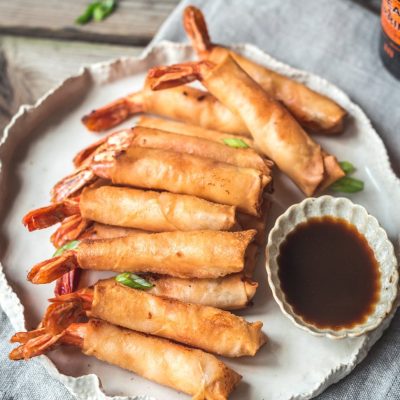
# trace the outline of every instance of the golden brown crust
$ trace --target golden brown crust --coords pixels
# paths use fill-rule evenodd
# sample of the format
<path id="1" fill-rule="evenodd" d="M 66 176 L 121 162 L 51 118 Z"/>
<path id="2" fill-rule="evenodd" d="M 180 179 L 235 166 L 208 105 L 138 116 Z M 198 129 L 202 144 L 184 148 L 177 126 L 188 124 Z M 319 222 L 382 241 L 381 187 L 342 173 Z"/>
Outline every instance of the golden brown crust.
<path id="1" fill-rule="evenodd" d="M 139 233 L 149 233 L 149 232 L 132 228 L 127 228 L 109 225 L 105 225 L 100 223 L 94 223 L 90 229 L 85 233 L 81 239 L 87 238 L 94 239 L 107 239 L 128 236 L 132 234 Z"/>
<path id="2" fill-rule="evenodd" d="M 284 104 L 301 124 L 304 127 L 323 134 L 336 134 L 342 131 L 346 111 L 331 99 L 323 95 L 312 90 L 303 84 L 269 69 L 225 47 L 212 43 L 208 34 L 207 27 L 203 14 L 198 8 L 190 6 L 185 9 L 183 21 L 185 29 L 198 55 L 204 60 L 209 60 L 217 63 L 228 54 L 261 86 L 266 93 Z"/>
<path id="3" fill-rule="evenodd" d="M 168 386 L 193 396 L 193 399 L 202 400 L 219 400 L 226 399 L 240 381 L 241 376 L 229 368 L 215 357 L 202 351 L 185 347 L 171 342 L 165 339 L 154 337 L 118 327 L 99 320 L 89 320 L 83 347 L 84 353 L 133 372 L 139 375 L 163 385 Z"/>
<path id="4" fill-rule="evenodd" d="M 261 208 L 261 216 L 257 217 L 242 213 L 237 213 L 237 220 L 240 227 L 245 230 L 252 229 L 256 229 L 257 233 L 255 237 L 255 242 L 260 246 L 264 244 L 266 240 L 266 227 L 268 222 L 269 212 L 271 205 L 270 199 L 264 198 Z"/>
<path id="5" fill-rule="evenodd" d="M 141 93 L 142 106 L 145 112 L 169 118 L 205 128 L 233 134 L 241 134 L 245 136 L 249 136 L 248 130 L 242 120 L 219 102 L 211 95 L 204 91 L 188 86 L 184 86 L 161 91 L 155 92 L 145 87 Z"/>
<path id="6" fill-rule="evenodd" d="M 148 275 L 144 277 L 154 285 L 148 292 L 159 296 L 176 299 L 187 303 L 191 303 L 214 307 L 226 310 L 233 310 L 245 308 L 255 295 L 258 284 L 250 279 L 244 278 L 241 273 L 228 275 L 224 277 L 215 279 L 185 279 L 166 276 L 160 276 Z"/>
<path id="7" fill-rule="evenodd" d="M 192 196 L 163 192 L 146 191 L 128 188 L 109 186 L 103 186 L 99 188 L 86 188 L 80 198 L 80 208 L 83 218 L 106 224 L 155 232 L 204 230 L 229 230 L 236 224 L 235 207 L 214 203 Z"/>
<path id="8" fill-rule="evenodd" d="M 251 148 L 232 148 L 223 143 L 218 143 L 207 139 L 149 128 L 138 126 L 134 128 L 134 138 L 131 145 L 135 146 L 173 151 L 180 153 L 185 153 L 222 162 L 240 167 L 257 169 L 268 176 L 271 172 L 267 160 Z"/>
<path id="9" fill-rule="evenodd" d="M 119 155 L 110 172 L 113 183 L 151 189 L 164 190 L 174 193 L 188 194 L 221 204 L 236 206 L 241 211 L 254 215 L 258 215 L 264 189 L 270 182 L 272 178 L 254 169 L 238 167 L 228 164 L 214 161 L 206 158 L 163 150 L 132 147 L 125 152 Z"/>
<path id="10" fill-rule="evenodd" d="M 222 103 L 242 117 L 251 132 L 258 147 L 276 163 L 278 167 L 294 181 L 305 194 L 309 196 L 315 193 L 319 186 L 323 186 L 324 180 L 337 180 L 340 176 L 329 177 L 324 167 L 323 153 L 320 146 L 313 141 L 284 107 L 274 100 L 254 81 L 246 74 L 230 56 L 226 55 L 213 69 L 205 68 L 202 82 Z"/>
<path id="11" fill-rule="evenodd" d="M 312 90 L 303 84 L 277 73 L 246 58 L 233 51 L 213 43 L 211 41 L 204 16 L 200 9 L 193 6 L 189 6 L 185 8 L 183 15 L 183 22 L 184 28 L 194 48 L 201 59 L 206 60 L 213 61 L 217 63 L 228 54 L 261 86 L 266 93 L 275 99 L 283 103 L 303 126 L 314 131 L 325 134 L 333 134 L 341 132 L 346 111 L 331 99 L 323 95 Z"/>
<path id="12" fill-rule="evenodd" d="M 251 147 L 254 147 L 254 143 L 252 139 L 247 136 L 243 136 L 239 135 L 215 130 L 207 129 L 202 127 L 181 122 L 168 120 L 163 118 L 158 118 L 145 115 L 140 117 L 137 123 L 140 126 L 167 131 L 189 136 L 201 137 L 201 138 L 214 141 L 220 143 L 224 143 L 224 139 L 235 138 L 242 140 Z"/>
<path id="13" fill-rule="evenodd" d="M 266 341 L 266 337 L 261 330 L 262 322 L 249 323 L 242 318 L 228 312 L 212 307 L 189 303 L 185 303 L 178 300 L 161 297 L 139 290 L 129 288 L 118 283 L 114 280 L 99 281 L 95 286 L 91 312 L 94 317 L 137 331 L 159 336 L 210 352 L 229 357 L 253 356 Z"/>
<path id="14" fill-rule="evenodd" d="M 253 229 L 248 231 L 236 232 L 208 231 L 151 233 L 135 233 L 128 236 L 111 239 L 86 239 L 81 241 L 77 251 L 77 258 L 79 266 L 84 269 L 139 272 L 148 272 L 169 275 L 184 278 L 215 278 L 242 271 L 244 266 L 246 249 L 256 233 Z"/>
<path id="15" fill-rule="evenodd" d="M 320 133 L 329 135 L 340 133 L 343 129 L 344 120 L 347 112 L 335 102 L 328 97 L 314 91 L 303 84 L 277 73 L 246 58 L 233 51 L 228 52 L 235 60 L 269 95 L 283 103 L 300 123 L 304 128 Z M 213 59 L 213 53 L 221 50 L 226 51 L 225 49 L 215 46 L 211 52 L 210 59 Z"/>

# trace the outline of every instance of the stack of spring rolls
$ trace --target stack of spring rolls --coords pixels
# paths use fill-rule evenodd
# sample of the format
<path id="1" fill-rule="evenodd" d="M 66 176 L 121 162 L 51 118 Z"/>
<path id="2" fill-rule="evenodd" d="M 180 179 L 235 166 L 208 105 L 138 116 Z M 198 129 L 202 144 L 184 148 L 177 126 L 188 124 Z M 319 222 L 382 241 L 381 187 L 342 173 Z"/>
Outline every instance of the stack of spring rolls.
<path id="1" fill-rule="evenodd" d="M 59 344 L 69 344 L 79 347 L 85 353 L 191 395 L 196 399 L 226 399 L 242 377 L 214 356 L 232 357 L 253 356 L 266 341 L 261 322 L 249 322 L 231 312 L 249 305 L 257 289 L 253 276 L 257 255 L 264 245 L 269 203 L 265 194 L 272 189 L 271 171 L 274 164 L 290 177 L 306 195 L 311 195 L 344 175 L 334 156 L 328 154 L 306 133 L 305 128 L 332 135 L 340 131 L 345 113 L 336 103 L 300 84 L 256 64 L 229 50 L 211 43 L 201 11 L 189 6 L 184 13 L 184 25 L 202 61 L 152 69 L 142 91 L 117 100 L 85 116 L 82 121 L 90 130 L 99 131 L 114 127 L 130 116 L 139 113 L 155 114 L 159 117 L 144 115 L 133 128 L 112 132 L 78 153 L 73 160 L 76 169 L 53 187 L 51 204 L 29 212 L 22 221 L 30 231 L 60 224 L 50 239 L 58 250 L 53 257 L 37 264 L 29 271 L 28 278 L 34 284 L 56 283 L 55 294 L 38 328 L 34 331 L 16 333 L 11 341 L 21 343 L 9 356 L 15 360 L 37 356 Z M 94 286 L 78 289 L 80 270 L 115 271 L 118 277 L 97 282 Z M 204 92 L 189 86 L 175 87 L 199 78 L 209 92 Z"/>

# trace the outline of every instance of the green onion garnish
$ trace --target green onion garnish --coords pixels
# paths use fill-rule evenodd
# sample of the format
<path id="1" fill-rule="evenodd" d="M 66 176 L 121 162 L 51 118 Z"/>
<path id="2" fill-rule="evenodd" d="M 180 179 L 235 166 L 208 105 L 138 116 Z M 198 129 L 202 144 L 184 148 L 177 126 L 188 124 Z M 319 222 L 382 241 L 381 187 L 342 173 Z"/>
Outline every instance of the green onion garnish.
<path id="1" fill-rule="evenodd" d="M 153 287 L 154 285 L 141 277 L 135 274 L 127 272 L 115 276 L 115 280 L 118 282 L 129 287 L 136 289 L 147 290 Z"/>
<path id="2" fill-rule="evenodd" d="M 364 182 L 358 179 L 350 177 L 349 175 L 355 172 L 356 169 L 353 164 L 347 161 L 343 161 L 339 163 L 346 176 L 336 181 L 329 187 L 332 191 L 336 192 L 349 193 L 355 193 L 364 190 Z"/>
<path id="3" fill-rule="evenodd" d="M 89 4 L 83 14 L 74 21 L 78 24 L 85 24 L 89 22 L 93 19 L 95 21 L 102 21 L 114 11 L 116 6 L 116 0 L 98 0 L 100 1 L 95 1 Z"/>
<path id="4" fill-rule="evenodd" d="M 363 190 L 364 188 L 364 182 L 360 180 L 350 177 L 346 176 L 342 178 L 333 183 L 330 187 L 331 190 L 335 192 L 351 193 L 355 193 Z"/>
<path id="5" fill-rule="evenodd" d="M 347 161 L 342 161 L 340 162 L 339 163 L 341 168 L 345 173 L 346 175 L 351 174 L 354 172 L 355 172 L 355 168 L 353 164 Z"/>
<path id="6" fill-rule="evenodd" d="M 56 257 L 62 255 L 65 251 L 74 249 L 78 246 L 80 242 L 78 240 L 74 240 L 67 243 L 61 247 L 57 249 L 53 255 L 53 257 Z"/>
<path id="7" fill-rule="evenodd" d="M 224 139 L 223 140 L 224 144 L 230 147 L 235 148 L 249 148 L 249 145 L 241 139 L 237 138 L 226 138 Z"/>

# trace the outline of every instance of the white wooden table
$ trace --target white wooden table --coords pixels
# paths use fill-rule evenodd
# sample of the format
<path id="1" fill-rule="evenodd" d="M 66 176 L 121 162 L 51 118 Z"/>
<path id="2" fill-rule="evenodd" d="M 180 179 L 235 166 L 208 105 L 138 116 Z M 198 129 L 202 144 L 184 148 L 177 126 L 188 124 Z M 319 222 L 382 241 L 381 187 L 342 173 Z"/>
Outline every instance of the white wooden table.
<path id="1" fill-rule="evenodd" d="M 31 104 L 58 82 L 78 71 L 81 66 L 114 58 L 124 55 L 133 56 L 138 55 L 149 42 L 164 20 L 177 4 L 178 0 L 155 1 L 151 0 L 120 0 L 114 13 L 104 21 L 80 26 L 73 22 L 82 13 L 91 0 L 13 0 L 9 1 L 0 1 L 0 133 L 21 104 Z"/>

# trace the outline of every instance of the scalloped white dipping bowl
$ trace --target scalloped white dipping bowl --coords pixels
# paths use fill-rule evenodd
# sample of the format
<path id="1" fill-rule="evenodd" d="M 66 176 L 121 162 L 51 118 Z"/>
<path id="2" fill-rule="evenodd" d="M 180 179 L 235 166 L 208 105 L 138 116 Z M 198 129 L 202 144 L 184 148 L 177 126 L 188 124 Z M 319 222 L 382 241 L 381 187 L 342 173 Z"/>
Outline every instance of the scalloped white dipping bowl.
<path id="1" fill-rule="evenodd" d="M 277 220 L 269 235 L 266 253 L 266 265 L 269 283 L 274 297 L 284 315 L 288 317 L 295 325 L 317 336 L 325 336 L 332 339 L 340 339 L 348 337 L 356 337 L 376 328 L 390 312 L 397 295 L 399 274 L 393 246 L 389 240 L 385 231 L 380 227 L 376 218 L 370 215 L 364 207 L 355 204 L 345 198 L 338 198 L 326 195 L 318 198 L 309 198 L 288 208 Z M 328 216 L 344 219 L 353 225 L 366 239 L 374 254 L 380 268 L 380 282 L 381 286 L 379 299 L 373 312 L 367 317 L 366 321 L 349 328 L 344 328 L 337 330 L 326 328 L 319 328 L 310 323 L 303 320 L 301 316 L 295 313 L 292 307 L 286 300 L 285 295 L 281 288 L 278 272 L 279 266 L 277 261 L 280 247 L 289 233 L 298 225 L 305 222 L 310 218 Z"/>

